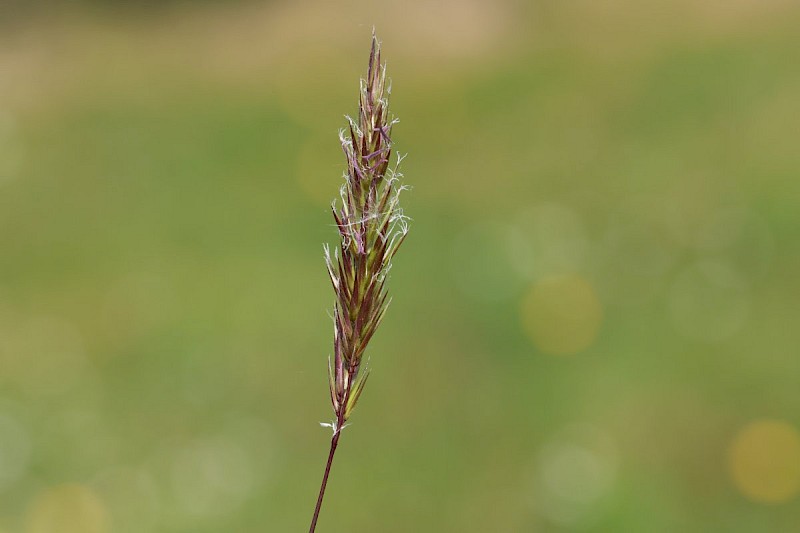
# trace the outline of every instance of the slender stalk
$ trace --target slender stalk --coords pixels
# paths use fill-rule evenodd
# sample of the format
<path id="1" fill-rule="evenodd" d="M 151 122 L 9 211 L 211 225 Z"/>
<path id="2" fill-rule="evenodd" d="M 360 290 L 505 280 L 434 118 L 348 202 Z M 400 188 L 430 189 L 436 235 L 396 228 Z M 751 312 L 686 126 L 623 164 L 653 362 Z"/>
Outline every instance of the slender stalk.
<path id="1" fill-rule="evenodd" d="M 314 513 L 309 531 L 309 533 L 315 533 L 316 526 L 325 492 L 335 452 L 339 441 L 340 434 L 338 431 L 332 438 L 329 454 L 322 481 Z"/>

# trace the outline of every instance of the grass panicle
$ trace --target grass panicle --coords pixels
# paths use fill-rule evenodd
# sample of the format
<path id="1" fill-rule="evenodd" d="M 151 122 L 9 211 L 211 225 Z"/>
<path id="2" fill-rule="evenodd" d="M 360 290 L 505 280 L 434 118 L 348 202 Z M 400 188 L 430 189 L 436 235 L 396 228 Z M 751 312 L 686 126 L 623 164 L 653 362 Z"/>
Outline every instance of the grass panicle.
<path id="1" fill-rule="evenodd" d="M 385 287 L 392 260 L 408 233 L 408 223 L 399 203 L 401 193 L 405 188 L 400 182 L 399 166 L 402 160 L 400 156 L 395 157 L 395 164 L 389 166 L 393 153 L 392 130 L 398 120 L 390 116 L 388 99 L 391 89 L 387 82 L 385 65 L 381 60 L 380 43 L 373 32 L 367 77 L 360 81 L 358 117 L 347 117 L 348 125 L 339 135 L 347 166 L 338 200 L 332 204 L 332 214 L 339 236 L 339 244 L 332 249 L 325 245 L 324 253 L 328 274 L 335 293 L 333 358 L 328 360 L 328 377 L 331 400 L 335 417 L 330 426 L 333 431 L 330 453 L 311 526 L 310 533 L 315 529 L 331 465 L 341 432 L 363 392 L 370 370 L 364 357 L 367 346 L 384 317 L 390 301 Z"/>

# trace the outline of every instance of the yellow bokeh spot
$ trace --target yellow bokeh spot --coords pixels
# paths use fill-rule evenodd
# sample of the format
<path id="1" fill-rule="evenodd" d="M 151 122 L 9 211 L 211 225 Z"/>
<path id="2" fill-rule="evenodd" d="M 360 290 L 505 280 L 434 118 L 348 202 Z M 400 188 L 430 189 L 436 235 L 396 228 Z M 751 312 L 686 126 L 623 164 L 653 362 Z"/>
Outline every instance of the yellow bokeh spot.
<path id="1" fill-rule="evenodd" d="M 521 318 L 524 329 L 536 346 L 545 353 L 560 355 L 575 354 L 589 347 L 596 339 L 602 319 L 602 307 L 592 285 L 582 277 L 575 275 L 546 278 L 534 284 L 522 302 Z"/>
<path id="2" fill-rule="evenodd" d="M 50 488 L 42 492 L 33 502 L 29 510 L 26 533 L 105 533 L 109 530 L 107 513 L 101 501 L 90 489 L 81 485 L 69 484 Z"/>
<path id="3" fill-rule="evenodd" d="M 760 420 L 751 423 L 743 428 L 734 439 L 729 451 L 729 467 L 732 478 L 737 488 L 747 497 L 755 501 L 765 503 L 780 503 L 790 500 L 800 489 L 800 433 L 792 426 L 786 422 L 769 420 Z"/>

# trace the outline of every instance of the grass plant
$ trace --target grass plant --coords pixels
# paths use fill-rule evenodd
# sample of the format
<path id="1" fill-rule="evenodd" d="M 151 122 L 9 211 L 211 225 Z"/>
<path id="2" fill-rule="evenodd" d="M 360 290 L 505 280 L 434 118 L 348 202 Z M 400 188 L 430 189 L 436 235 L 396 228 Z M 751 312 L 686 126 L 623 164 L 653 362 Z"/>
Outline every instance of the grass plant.
<path id="1" fill-rule="evenodd" d="M 393 151 L 391 133 L 398 120 L 390 116 L 388 98 L 391 89 L 387 82 L 385 64 L 381 62 L 380 44 L 373 32 L 367 77 L 360 82 L 358 118 L 347 117 L 349 126 L 340 132 L 340 140 L 347 164 L 339 200 L 331 205 L 340 243 L 331 250 L 327 244 L 324 249 L 326 266 L 335 294 L 333 359 L 328 361 L 329 388 L 335 418 L 329 425 L 333 433 L 328 457 L 309 532 L 315 531 L 333 460 L 342 432 L 362 393 L 369 375 L 368 359 L 364 359 L 367 346 L 382 321 L 390 301 L 385 286 L 392 259 L 408 234 L 408 223 L 399 204 L 400 194 L 404 189 L 399 180 L 402 176 L 398 170 L 402 157 L 396 156 L 396 163 L 389 166 Z"/>

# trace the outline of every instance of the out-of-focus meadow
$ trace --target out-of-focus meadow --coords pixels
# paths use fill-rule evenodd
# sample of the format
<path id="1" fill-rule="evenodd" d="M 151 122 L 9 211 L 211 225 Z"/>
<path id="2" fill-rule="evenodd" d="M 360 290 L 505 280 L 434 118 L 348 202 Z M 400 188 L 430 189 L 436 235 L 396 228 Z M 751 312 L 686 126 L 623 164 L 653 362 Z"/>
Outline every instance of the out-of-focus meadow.
<path id="1" fill-rule="evenodd" d="M 800 7 L 791 0 L 432 1 L 386 2 L 206 2 L 128 3 L 96 0 L 72 4 L 15 2 L 0 8 L 0 532 L 11 533 L 290 532 L 308 527 L 331 434 L 317 423 L 331 419 L 325 364 L 331 349 L 332 294 L 322 261 L 322 243 L 336 241 L 328 206 L 340 186 L 344 165 L 336 134 L 354 108 L 374 23 L 382 40 L 393 86 L 396 147 L 406 153 L 404 207 L 414 223 L 389 280 L 394 302 L 371 347 L 373 375 L 337 455 L 318 530 L 328 532 L 786 532 L 800 529 L 800 62 Z"/>

